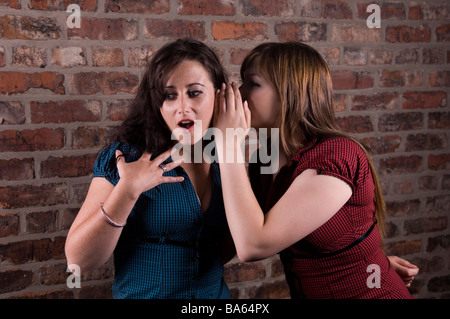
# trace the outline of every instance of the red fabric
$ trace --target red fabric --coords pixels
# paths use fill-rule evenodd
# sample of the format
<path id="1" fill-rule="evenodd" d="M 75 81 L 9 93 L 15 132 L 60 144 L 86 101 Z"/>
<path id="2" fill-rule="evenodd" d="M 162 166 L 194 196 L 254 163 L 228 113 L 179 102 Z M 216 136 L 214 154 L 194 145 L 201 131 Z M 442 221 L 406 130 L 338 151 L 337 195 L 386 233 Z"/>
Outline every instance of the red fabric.
<path id="1" fill-rule="evenodd" d="M 320 174 L 330 175 L 341 179 L 349 184 L 353 191 L 351 198 L 330 220 L 303 239 L 286 249 L 281 255 L 292 297 L 319 298 L 412 298 L 401 278 L 390 267 L 388 259 L 382 252 L 380 235 L 376 226 L 365 240 L 346 251 L 334 256 L 318 258 L 313 255 L 333 252 L 344 248 L 355 241 L 369 229 L 375 220 L 374 185 L 367 157 L 361 148 L 352 140 L 341 138 L 330 138 L 300 150 L 292 159 L 290 163 L 281 169 L 271 187 L 266 187 L 270 181 L 267 176 L 257 175 L 255 170 L 250 172 L 255 192 L 261 205 L 268 211 L 286 191 L 294 179 L 306 169 L 315 169 Z M 381 273 L 380 288 L 368 288 L 367 280 L 372 274 L 369 265 L 377 265 Z M 286 258 L 291 254 L 304 254 L 307 258 Z"/>

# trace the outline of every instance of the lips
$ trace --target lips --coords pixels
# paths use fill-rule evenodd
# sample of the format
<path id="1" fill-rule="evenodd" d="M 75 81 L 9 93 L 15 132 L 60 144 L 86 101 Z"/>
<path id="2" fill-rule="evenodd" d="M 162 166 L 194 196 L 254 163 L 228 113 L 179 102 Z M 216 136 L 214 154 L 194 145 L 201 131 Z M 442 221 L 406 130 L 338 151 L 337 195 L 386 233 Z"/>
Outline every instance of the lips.
<path id="1" fill-rule="evenodd" d="M 194 121 L 190 119 L 184 119 L 178 122 L 178 126 L 184 129 L 188 130 L 194 125 Z"/>

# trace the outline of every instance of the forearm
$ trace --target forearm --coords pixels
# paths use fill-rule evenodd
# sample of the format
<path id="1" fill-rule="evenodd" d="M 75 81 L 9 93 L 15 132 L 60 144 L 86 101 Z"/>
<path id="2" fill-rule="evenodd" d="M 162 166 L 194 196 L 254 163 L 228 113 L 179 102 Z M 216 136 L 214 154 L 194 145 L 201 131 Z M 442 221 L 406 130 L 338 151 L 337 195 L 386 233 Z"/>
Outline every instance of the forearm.
<path id="1" fill-rule="evenodd" d="M 111 225 L 103 215 L 100 209 L 100 202 L 104 201 L 103 208 L 109 218 L 118 224 L 125 224 L 128 216 L 132 209 L 138 197 L 130 196 L 125 188 L 120 183 L 106 196 L 101 193 L 97 194 L 95 190 L 90 193 L 79 213 L 79 220 L 76 220 L 69 232 L 66 242 L 66 253 L 68 264 L 77 264 L 81 269 L 82 273 L 86 273 L 96 269 L 105 263 L 111 256 L 115 248 L 123 228 Z"/>
<path id="2" fill-rule="evenodd" d="M 236 248 L 237 254 L 240 259 L 245 261 L 259 258 L 259 251 L 263 252 L 263 237 L 264 215 L 255 196 L 254 196 L 246 171 L 245 165 L 238 163 L 221 163 L 220 165 L 222 184 L 222 188 L 226 213 L 230 229 Z"/>

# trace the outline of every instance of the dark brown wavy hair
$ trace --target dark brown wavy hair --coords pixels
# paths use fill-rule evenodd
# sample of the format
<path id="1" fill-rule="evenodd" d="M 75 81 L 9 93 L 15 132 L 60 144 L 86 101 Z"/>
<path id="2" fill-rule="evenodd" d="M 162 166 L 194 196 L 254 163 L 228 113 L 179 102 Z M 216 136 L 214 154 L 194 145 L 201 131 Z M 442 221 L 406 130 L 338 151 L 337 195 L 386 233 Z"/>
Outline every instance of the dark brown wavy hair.
<path id="1" fill-rule="evenodd" d="M 215 89 L 219 89 L 222 83 L 227 83 L 228 79 L 227 74 L 215 52 L 206 45 L 199 41 L 191 39 L 180 39 L 165 45 L 156 52 L 152 57 L 147 66 L 136 95 L 129 108 L 127 116 L 118 129 L 115 140 L 136 147 L 141 151 L 146 151 L 151 153 L 165 151 L 173 145 L 171 138 L 171 132 L 167 126 L 161 114 L 160 110 L 165 99 L 164 88 L 171 73 L 180 63 L 186 60 L 196 61 L 200 63 L 208 73 Z"/>
<path id="2" fill-rule="evenodd" d="M 376 216 L 381 235 L 385 233 L 384 218 L 386 209 L 381 187 L 368 151 L 360 142 L 341 129 L 336 121 L 333 103 L 332 81 L 328 65 L 321 55 L 312 47 L 300 42 L 287 42 L 285 43 L 265 43 L 256 47 L 246 56 L 241 67 L 241 77 L 243 81 L 247 69 L 254 67 L 266 80 L 270 81 L 277 92 L 281 105 L 281 111 L 277 120 L 277 126 L 280 130 L 280 141 L 285 153 L 289 157 L 295 155 L 300 147 L 309 145 L 316 139 L 320 140 L 331 137 L 344 137 L 354 141 L 366 152 L 375 186 L 375 194 Z"/>

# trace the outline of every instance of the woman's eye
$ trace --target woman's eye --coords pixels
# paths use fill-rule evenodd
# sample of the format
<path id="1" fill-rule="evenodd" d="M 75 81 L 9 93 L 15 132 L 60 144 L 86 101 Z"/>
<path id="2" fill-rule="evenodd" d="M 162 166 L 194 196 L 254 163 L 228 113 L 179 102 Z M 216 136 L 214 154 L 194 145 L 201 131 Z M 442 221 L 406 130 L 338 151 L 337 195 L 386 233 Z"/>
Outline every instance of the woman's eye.
<path id="1" fill-rule="evenodd" d="M 165 95 L 165 99 L 168 100 L 175 100 L 176 98 L 176 94 L 166 93 Z"/>
<path id="2" fill-rule="evenodd" d="M 198 90 L 194 90 L 192 91 L 188 91 L 188 96 L 191 97 L 196 97 L 200 95 L 203 92 Z"/>
<path id="3" fill-rule="evenodd" d="M 254 81 L 250 81 L 250 86 L 253 87 L 260 87 L 260 84 Z"/>

